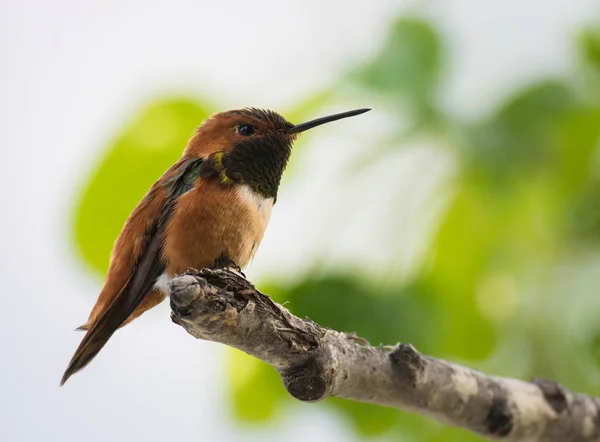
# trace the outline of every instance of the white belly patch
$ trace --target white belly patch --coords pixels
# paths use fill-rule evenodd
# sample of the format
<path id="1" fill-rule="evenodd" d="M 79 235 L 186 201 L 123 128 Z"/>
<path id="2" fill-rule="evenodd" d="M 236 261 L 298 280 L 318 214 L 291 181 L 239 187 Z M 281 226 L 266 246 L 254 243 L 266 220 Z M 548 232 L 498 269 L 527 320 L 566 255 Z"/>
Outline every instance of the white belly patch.
<path id="1" fill-rule="evenodd" d="M 163 273 L 156 281 L 154 285 L 154 288 L 158 290 L 168 297 L 170 294 L 170 284 L 173 278 L 166 273 Z"/>
<path id="2" fill-rule="evenodd" d="M 274 200 L 273 198 L 267 198 L 253 190 L 249 185 L 242 185 L 237 187 L 238 194 L 250 205 L 257 210 L 257 212 L 262 225 L 264 231 L 269 221 Z"/>

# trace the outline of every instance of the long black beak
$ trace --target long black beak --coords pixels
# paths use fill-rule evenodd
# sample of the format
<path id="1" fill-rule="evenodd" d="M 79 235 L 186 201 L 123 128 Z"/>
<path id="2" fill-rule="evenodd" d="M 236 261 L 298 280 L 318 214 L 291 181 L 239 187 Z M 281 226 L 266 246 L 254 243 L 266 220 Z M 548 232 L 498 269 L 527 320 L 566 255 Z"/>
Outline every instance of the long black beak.
<path id="1" fill-rule="evenodd" d="M 285 133 L 290 134 L 299 133 L 323 124 L 329 123 L 337 120 L 354 116 L 362 114 L 371 110 L 372 109 L 367 108 L 363 108 L 331 115 L 319 118 L 306 122 L 298 124 L 284 131 Z"/>

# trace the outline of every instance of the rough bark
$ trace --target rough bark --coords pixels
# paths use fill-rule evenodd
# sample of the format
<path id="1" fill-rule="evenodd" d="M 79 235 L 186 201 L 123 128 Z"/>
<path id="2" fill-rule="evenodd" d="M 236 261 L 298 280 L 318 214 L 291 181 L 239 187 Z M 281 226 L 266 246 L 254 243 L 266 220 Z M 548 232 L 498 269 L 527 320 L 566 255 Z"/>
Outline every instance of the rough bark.
<path id="1" fill-rule="evenodd" d="M 421 354 L 411 344 L 399 344 L 388 348 L 370 346 L 366 341 L 353 335 L 332 330 L 293 315 L 285 308 L 258 291 L 245 279 L 231 270 L 204 270 L 198 273 L 183 275 L 173 280 L 171 297 L 172 319 L 194 337 L 221 343 L 241 350 L 268 363 L 280 373 L 284 386 L 294 398 L 304 401 L 317 401 L 332 395 L 419 413 L 450 425 L 459 426 L 489 438 L 516 441 L 600 441 L 600 399 L 573 393 L 555 382 L 544 380 L 525 381 L 488 375 L 465 367 Z"/>

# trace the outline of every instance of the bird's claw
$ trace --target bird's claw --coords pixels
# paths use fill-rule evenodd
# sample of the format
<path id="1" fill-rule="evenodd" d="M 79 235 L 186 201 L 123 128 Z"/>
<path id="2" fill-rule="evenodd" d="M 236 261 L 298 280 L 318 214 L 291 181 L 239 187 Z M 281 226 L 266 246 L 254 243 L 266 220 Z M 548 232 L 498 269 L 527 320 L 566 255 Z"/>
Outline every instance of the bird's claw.
<path id="1" fill-rule="evenodd" d="M 228 270 L 241 276 L 246 280 L 246 276 L 243 272 L 240 266 L 239 266 L 232 260 L 226 257 L 219 257 L 210 268 L 214 270 L 219 269 L 223 269 Z"/>

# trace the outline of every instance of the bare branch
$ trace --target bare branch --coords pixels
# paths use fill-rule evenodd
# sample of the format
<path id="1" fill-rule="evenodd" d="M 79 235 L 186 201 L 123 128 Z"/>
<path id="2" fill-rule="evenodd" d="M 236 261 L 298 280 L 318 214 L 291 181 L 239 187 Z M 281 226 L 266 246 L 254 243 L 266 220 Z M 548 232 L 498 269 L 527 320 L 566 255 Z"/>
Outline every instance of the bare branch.
<path id="1" fill-rule="evenodd" d="M 420 354 L 411 344 L 399 344 L 386 350 L 371 346 L 355 336 L 325 328 L 309 320 L 299 318 L 255 289 L 248 281 L 232 271 L 206 269 L 196 274 L 187 274 L 173 280 L 171 297 L 172 319 L 194 337 L 217 342 L 239 349 L 270 364 L 279 372 L 286 389 L 295 398 L 304 401 L 318 401 L 331 395 L 416 412 L 448 424 L 464 428 L 489 438 L 516 441 L 600 441 L 600 399 L 573 393 L 552 381 L 536 380 L 529 382 L 492 376 L 455 364 Z"/>

